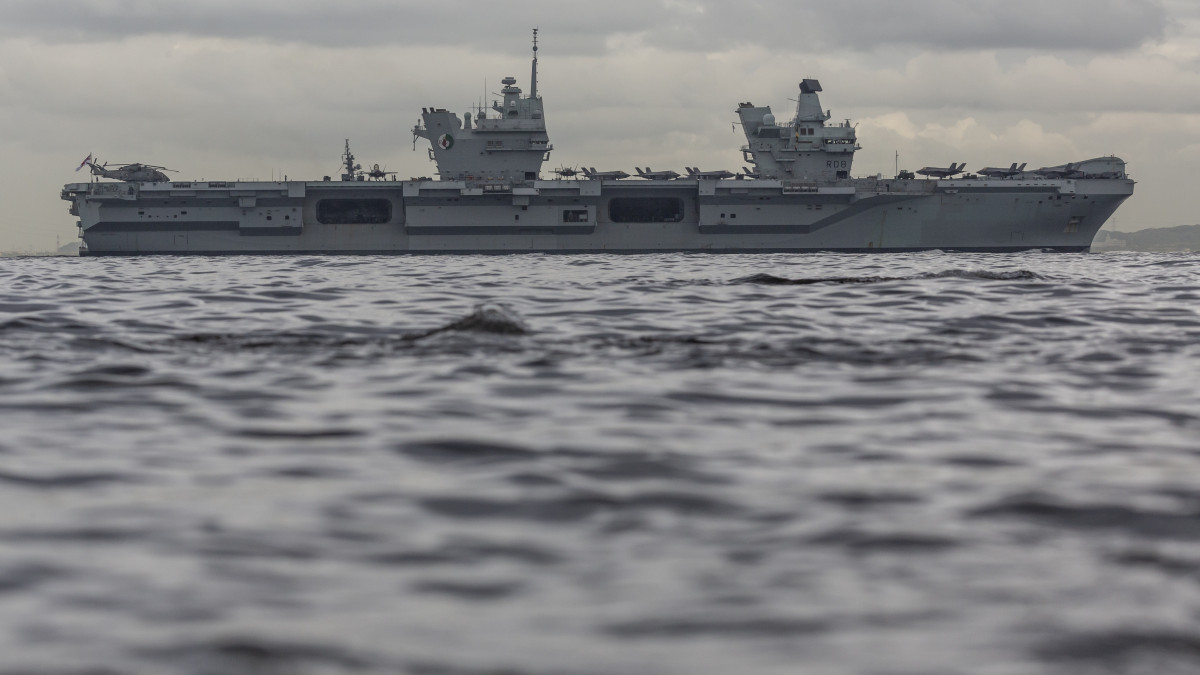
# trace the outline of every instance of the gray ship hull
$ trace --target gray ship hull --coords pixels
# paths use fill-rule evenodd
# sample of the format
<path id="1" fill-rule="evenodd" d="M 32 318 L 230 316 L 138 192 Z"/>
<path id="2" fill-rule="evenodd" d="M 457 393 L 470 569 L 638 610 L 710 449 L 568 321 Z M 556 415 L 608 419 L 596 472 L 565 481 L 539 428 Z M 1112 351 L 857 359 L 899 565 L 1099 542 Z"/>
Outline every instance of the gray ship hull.
<path id="1" fill-rule="evenodd" d="M 62 194 L 79 220 L 83 255 L 375 254 L 438 253 L 590 252 L 635 253 L 670 251 L 728 252 L 961 250 L 965 251 L 1088 250 L 1096 232 L 1134 189 L 1129 179 L 969 179 L 949 180 L 852 179 L 820 184 L 773 180 L 663 180 L 659 181 L 575 180 L 532 181 L 516 186 L 453 181 L 83 183 L 66 185 Z"/>

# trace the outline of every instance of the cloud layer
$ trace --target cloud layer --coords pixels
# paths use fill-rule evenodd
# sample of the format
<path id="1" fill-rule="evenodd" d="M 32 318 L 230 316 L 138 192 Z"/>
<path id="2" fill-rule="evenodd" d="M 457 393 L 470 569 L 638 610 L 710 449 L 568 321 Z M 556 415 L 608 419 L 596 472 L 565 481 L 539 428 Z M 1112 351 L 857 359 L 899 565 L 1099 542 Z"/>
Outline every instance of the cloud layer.
<path id="1" fill-rule="evenodd" d="M 1112 51 L 1132 48 L 1164 36 L 1168 19 L 1162 3 L 1147 0 L 1005 0 L 1001 2 L 970 2 L 962 0 L 843 0 L 823 4 L 764 0 L 732 3 L 725 0 L 616 0 L 575 3 L 515 0 L 493 7 L 466 0 L 443 0 L 439 3 L 372 0 L 331 3 L 325 0 L 207 0 L 202 3 L 166 3 L 154 0 L 8 0 L 0 14 L 0 35 L 34 37 L 51 43 L 98 42 L 164 34 L 235 39 L 257 39 L 334 47 L 377 45 L 470 45 L 476 48 L 512 50 L 512 36 L 536 24 L 565 37 L 585 54 L 594 51 L 612 37 L 635 36 L 649 45 L 698 52 L 760 44 L 776 52 L 797 53 L 816 49 L 869 50 L 903 45 L 932 50 L 1027 49 Z"/>

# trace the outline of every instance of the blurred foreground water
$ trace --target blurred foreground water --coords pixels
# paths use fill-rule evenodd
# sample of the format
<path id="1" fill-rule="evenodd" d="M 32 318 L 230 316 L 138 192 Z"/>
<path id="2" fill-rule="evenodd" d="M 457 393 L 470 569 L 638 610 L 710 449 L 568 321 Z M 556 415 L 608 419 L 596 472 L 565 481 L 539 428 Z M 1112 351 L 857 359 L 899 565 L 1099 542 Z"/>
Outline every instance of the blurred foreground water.
<path id="1" fill-rule="evenodd" d="M 13 258 L 0 266 L 0 673 L 410 673 L 422 675 L 841 673 L 885 674 L 1200 673 L 1200 256 L 1188 254 L 932 254 L 885 255 L 136 258 Z"/>

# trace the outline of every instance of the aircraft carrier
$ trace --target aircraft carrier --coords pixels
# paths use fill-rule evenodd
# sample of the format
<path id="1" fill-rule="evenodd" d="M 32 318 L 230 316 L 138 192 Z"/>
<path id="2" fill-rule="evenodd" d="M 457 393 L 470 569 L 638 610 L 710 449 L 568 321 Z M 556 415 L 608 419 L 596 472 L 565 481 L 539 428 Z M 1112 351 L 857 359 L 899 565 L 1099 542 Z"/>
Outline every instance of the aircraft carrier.
<path id="1" fill-rule="evenodd" d="M 769 108 L 741 102 L 736 111 L 746 138 L 743 172 L 687 170 L 686 174 L 637 168 L 637 172 L 559 169 L 550 180 L 541 171 L 551 152 L 543 101 L 537 90 L 537 33 L 535 29 L 529 91 L 525 94 L 512 76 L 504 78 L 500 99 L 460 116 L 443 108 L 424 108 L 413 138 L 427 140 L 437 179 L 398 180 L 377 166 L 364 172 L 346 142 L 341 180 L 283 181 L 171 181 L 160 167 L 140 164 L 112 167 L 85 159 L 93 175 L 90 182 L 66 184 L 61 194 L 78 220 L 82 255 L 217 254 L 340 254 L 582 252 L 638 253 L 671 251 L 734 252 L 959 250 L 963 251 L 1088 250 L 1095 234 L 1134 189 L 1121 159 L 1105 157 L 1031 170 L 1016 164 L 964 174 L 965 165 L 927 168 L 890 177 L 852 177 L 852 161 L 860 147 L 851 121 L 830 124 L 831 114 L 821 108 L 819 81 L 802 80 L 793 119 L 780 123 Z"/>

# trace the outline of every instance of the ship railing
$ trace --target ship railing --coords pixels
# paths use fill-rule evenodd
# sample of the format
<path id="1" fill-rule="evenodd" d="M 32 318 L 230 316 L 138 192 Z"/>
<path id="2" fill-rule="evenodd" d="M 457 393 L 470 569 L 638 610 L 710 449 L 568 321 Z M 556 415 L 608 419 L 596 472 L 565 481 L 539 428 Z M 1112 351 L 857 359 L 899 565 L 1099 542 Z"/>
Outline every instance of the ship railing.
<path id="1" fill-rule="evenodd" d="M 868 191 L 879 192 L 915 194 L 922 194 L 933 193 L 936 188 L 936 182 L 921 180 L 886 178 L 872 176 L 864 178 L 858 178 L 838 181 L 846 186 L 851 186 Z"/>
<path id="2" fill-rule="evenodd" d="M 533 131 L 545 131 L 545 119 L 528 120 L 500 119 L 489 118 L 482 120 L 477 120 L 475 126 L 475 131 L 494 132 Z"/>
<path id="3" fill-rule="evenodd" d="M 517 142 L 489 141 L 485 149 L 488 152 L 509 152 L 518 151 L 525 152 L 529 151 L 548 152 L 554 149 L 547 141 L 540 141 L 534 140 L 525 143 Z"/>
<path id="4" fill-rule="evenodd" d="M 819 186 L 817 182 L 803 181 L 786 180 L 782 182 L 782 193 L 787 194 L 814 193 L 819 192 Z"/>
<path id="5" fill-rule="evenodd" d="M 138 191 L 137 184 L 125 182 L 109 183 L 98 183 L 91 183 L 89 193 L 95 196 L 114 196 L 126 199 L 131 199 L 135 197 Z"/>

